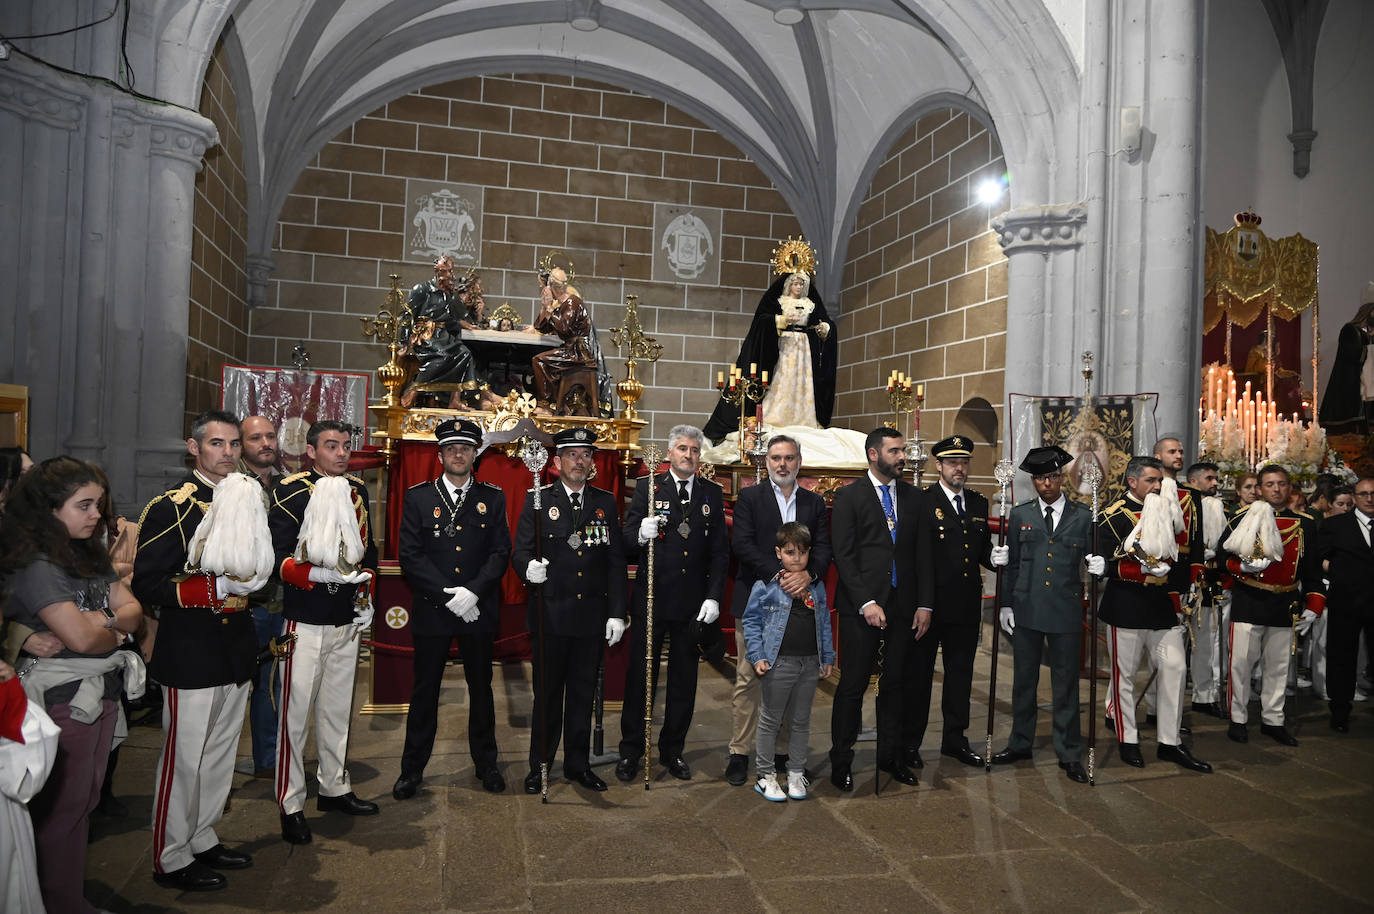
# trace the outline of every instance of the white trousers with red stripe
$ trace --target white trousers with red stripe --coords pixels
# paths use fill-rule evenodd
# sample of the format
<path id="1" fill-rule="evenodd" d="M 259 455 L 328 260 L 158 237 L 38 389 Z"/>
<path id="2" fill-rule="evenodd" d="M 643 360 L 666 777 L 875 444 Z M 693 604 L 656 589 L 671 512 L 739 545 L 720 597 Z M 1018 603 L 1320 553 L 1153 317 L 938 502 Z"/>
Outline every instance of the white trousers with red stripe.
<path id="1" fill-rule="evenodd" d="M 353 626 L 318 625 L 287 620 L 284 634 L 296 636 L 294 649 L 283 665 L 276 784 L 277 801 L 283 815 L 303 811 L 306 792 L 303 754 L 313 705 L 318 762 L 316 774 L 321 797 L 341 796 L 352 791 L 346 761 L 359 640 Z"/>
<path id="2" fill-rule="evenodd" d="M 191 864 L 194 854 L 203 852 L 220 843 L 213 827 L 221 820 L 231 783 L 250 687 L 246 683 L 198 689 L 164 688 L 163 724 L 164 742 L 157 766 L 153 810 L 153 855 L 155 872 L 172 872 Z"/>
<path id="3" fill-rule="evenodd" d="M 1120 742 L 1134 744 L 1140 741 L 1135 721 L 1136 699 L 1136 676 L 1143 658 L 1149 657 L 1148 665 L 1157 671 L 1153 688 L 1157 697 L 1157 742 L 1163 745 L 1180 745 L 1179 730 L 1187 672 L 1183 626 L 1159 630 L 1109 627 L 1109 641 L 1113 665 L 1112 684 L 1106 699 L 1106 716 L 1114 718 L 1117 737 Z"/>
<path id="4" fill-rule="evenodd" d="M 1288 626 L 1265 626 L 1233 621 L 1230 633 L 1231 660 L 1228 693 L 1231 722 L 1247 723 L 1251 672 L 1258 660 L 1262 667 L 1261 690 L 1262 724 L 1280 727 L 1284 722 L 1285 689 L 1289 670 L 1292 629 Z"/>

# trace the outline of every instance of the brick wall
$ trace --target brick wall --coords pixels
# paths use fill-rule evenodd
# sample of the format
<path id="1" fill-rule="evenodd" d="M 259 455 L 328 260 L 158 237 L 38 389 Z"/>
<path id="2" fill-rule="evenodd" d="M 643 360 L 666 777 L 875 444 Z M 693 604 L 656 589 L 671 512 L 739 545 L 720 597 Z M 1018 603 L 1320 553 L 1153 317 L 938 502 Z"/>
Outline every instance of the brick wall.
<path id="1" fill-rule="evenodd" d="M 221 143 L 206 153 L 204 166 L 196 178 L 192 236 L 192 257 L 185 407 L 187 419 L 204 410 L 220 406 L 221 367 L 225 362 L 242 363 L 248 354 L 245 257 L 246 213 L 246 186 L 235 96 L 224 65 L 222 41 L 211 59 L 202 90 L 200 112 L 215 123 Z"/>
<path id="2" fill-rule="evenodd" d="M 310 350 L 312 367 L 371 371 L 384 361 L 385 350 L 359 334 L 359 317 L 377 312 L 394 271 L 407 287 L 432 275 L 427 265 L 401 262 L 406 177 L 477 184 L 486 187 L 480 265 L 489 308 L 507 301 L 529 319 L 537 303 L 536 261 L 550 246 L 566 250 L 576 264 L 576 284 L 590 308 L 615 378 L 625 374 L 607 332 L 623 321 L 625 294 L 638 294 L 643 328 L 665 346 L 660 363 L 638 373 L 648 388 L 639 406 L 656 438 L 680 420 L 702 424 L 716 401 L 714 374 L 733 359 L 771 272 L 768 265 L 777 240 L 799 234 L 799 224 L 761 171 L 720 135 L 660 101 L 588 80 L 545 75 L 481 76 L 438 85 L 404 96 L 360 119 L 325 146 L 299 178 L 280 216 L 272 255 L 277 265 L 264 307 L 252 310 L 248 357 L 254 364 L 289 365 L 291 349 L 303 339 Z M 650 282 L 654 204 L 663 201 L 723 208 L 721 281 L 718 287 Z"/>
<path id="3" fill-rule="evenodd" d="M 1006 341 L 1006 260 L 988 224 L 989 208 L 975 200 L 975 189 L 984 178 L 1002 176 L 1005 168 L 997 142 L 982 124 L 960 111 L 942 110 L 922 117 L 894 143 L 859 210 L 845 268 L 835 423 L 864 431 L 892 419 L 884 386 L 891 370 L 899 370 L 926 384 L 926 408 L 922 415 L 922 439 L 928 444 L 953 433 L 970 434 L 977 444 L 994 444 L 1004 409 L 1003 379 Z M 976 448 L 973 475 L 988 477 L 999 454 L 995 448 Z"/>

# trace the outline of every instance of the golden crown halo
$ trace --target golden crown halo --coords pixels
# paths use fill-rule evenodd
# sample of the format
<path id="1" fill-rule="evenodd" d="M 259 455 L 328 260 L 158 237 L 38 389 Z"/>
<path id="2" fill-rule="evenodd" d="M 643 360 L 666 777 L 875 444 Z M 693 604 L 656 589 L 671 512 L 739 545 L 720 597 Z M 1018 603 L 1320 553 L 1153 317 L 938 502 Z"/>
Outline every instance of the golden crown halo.
<path id="1" fill-rule="evenodd" d="M 773 250 L 775 271 L 776 276 L 801 272 L 815 276 L 817 261 L 813 250 L 803 237 L 794 239 L 789 235 L 786 241 Z"/>

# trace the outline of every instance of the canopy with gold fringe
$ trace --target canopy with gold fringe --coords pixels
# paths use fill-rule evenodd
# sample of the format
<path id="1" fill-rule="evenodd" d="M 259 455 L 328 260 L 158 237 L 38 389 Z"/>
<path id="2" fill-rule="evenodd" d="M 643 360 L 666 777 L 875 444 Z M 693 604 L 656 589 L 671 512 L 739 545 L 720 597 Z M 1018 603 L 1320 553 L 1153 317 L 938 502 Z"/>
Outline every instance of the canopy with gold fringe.
<path id="1" fill-rule="evenodd" d="M 1251 210 L 1234 215 L 1235 225 L 1223 234 L 1208 227 L 1206 231 L 1205 268 L 1204 334 L 1215 328 L 1224 316 L 1239 327 L 1247 327 L 1268 307 L 1277 320 L 1290 320 L 1313 305 L 1317 297 L 1318 245 L 1299 234 L 1271 240 L 1259 227 L 1262 220 Z"/>

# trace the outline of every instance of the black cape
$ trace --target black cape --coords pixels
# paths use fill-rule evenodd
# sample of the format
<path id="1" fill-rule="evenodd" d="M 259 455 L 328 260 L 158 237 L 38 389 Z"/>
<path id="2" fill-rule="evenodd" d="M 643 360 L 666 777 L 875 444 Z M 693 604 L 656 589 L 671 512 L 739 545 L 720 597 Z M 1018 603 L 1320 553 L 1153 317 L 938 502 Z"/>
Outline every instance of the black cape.
<path id="1" fill-rule="evenodd" d="M 1338 340 L 1337 353 L 1334 360 L 1325 394 L 1320 407 L 1321 426 L 1339 428 L 1368 419 L 1366 405 L 1362 398 L 1360 377 L 1369 340 L 1364 330 L 1354 323 L 1346 323 L 1341 328 Z"/>
<path id="2" fill-rule="evenodd" d="M 747 374 L 751 363 L 757 363 L 758 370 L 773 373 L 779 355 L 778 336 L 775 319 L 782 312 L 778 300 L 789 277 L 785 274 L 777 277 L 760 299 L 749 331 L 743 341 L 735 365 Z M 812 363 L 816 417 L 822 427 L 829 426 L 833 411 L 837 363 L 837 332 L 814 285 L 807 294 L 815 306 L 807 322 L 807 328 L 822 322 L 830 324 L 830 333 L 824 341 L 815 333 L 808 333 Z M 730 433 L 738 430 L 739 410 L 721 397 L 703 431 L 713 443 L 718 443 Z"/>

